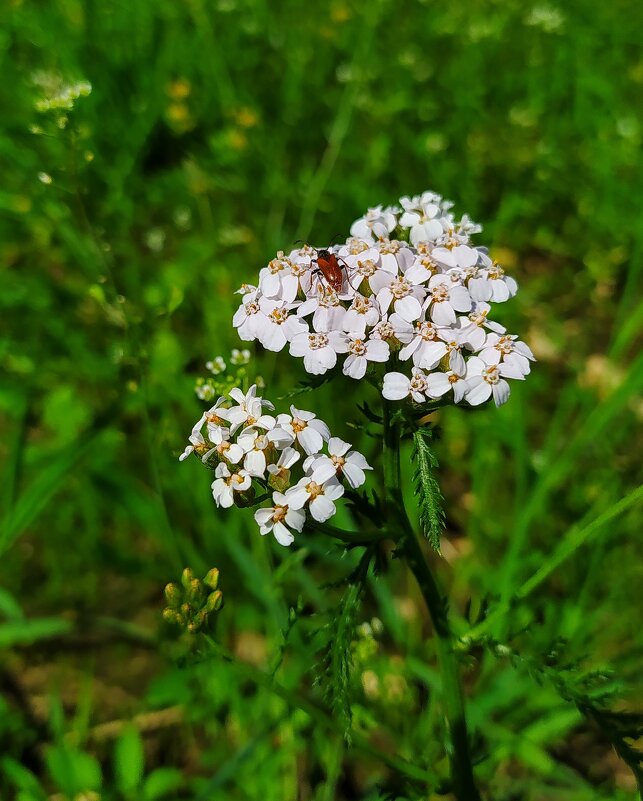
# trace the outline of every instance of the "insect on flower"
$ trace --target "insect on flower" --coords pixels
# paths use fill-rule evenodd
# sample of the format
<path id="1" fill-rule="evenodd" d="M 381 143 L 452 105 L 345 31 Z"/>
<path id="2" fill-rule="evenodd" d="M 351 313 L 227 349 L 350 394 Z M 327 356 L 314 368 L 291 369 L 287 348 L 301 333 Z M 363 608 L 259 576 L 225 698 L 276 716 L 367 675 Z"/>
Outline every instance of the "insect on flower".
<path id="1" fill-rule="evenodd" d="M 332 243 L 328 248 L 318 249 L 311 247 L 315 254 L 314 258 L 311 261 L 311 266 L 316 265 L 315 269 L 311 269 L 311 275 L 321 275 L 334 292 L 340 293 L 343 285 L 343 277 L 342 270 L 346 269 L 348 275 L 348 266 L 343 258 L 332 252 Z"/>

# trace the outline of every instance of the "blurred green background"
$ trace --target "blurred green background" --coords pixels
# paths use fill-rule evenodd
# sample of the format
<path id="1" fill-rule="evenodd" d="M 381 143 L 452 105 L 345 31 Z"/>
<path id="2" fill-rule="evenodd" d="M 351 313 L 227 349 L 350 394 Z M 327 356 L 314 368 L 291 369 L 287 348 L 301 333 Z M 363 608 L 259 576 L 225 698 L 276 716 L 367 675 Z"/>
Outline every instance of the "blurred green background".
<path id="1" fill-rule="evenodd" d="M 438 453 L 448 513 L 446 560 L 435 565 L 454 596 L 453 615 L 461 633 L 484 600 L 508 599 L 567 539 L 592 524 L 590 541 L 575 549 L 492 633 L 523 655 L 513 661 L 478 651 L 469 658 L 466 683 L 481 762 L 476 770 L 488 799 L 633 799 L 635 780 L 602 731 L 546 682 L 534 686 L 530 669 L 556 650 L 585 670 L 612 667 L 627 710 L 640 703 L 642 550 L 640 504 L 613 515 L 613 506 L 640 484 L 642 207 L 643 5 L 625 0 L 548 2 L 263 2 L 259 0 L 50 0 L 7 0 L 0 11 L 0 255 L 1 359 L 0 797 L 10 799 L 374 799 L 414 797 L 389 768 L 312 723 L 306 715 L 224 663 L 193 660 L 183 640 L 161 622 L 162 588 L 188 564 L 201 574 L 218 565 L 226 603 L 216 634 L 238 658 L 269 671 L 283 642 L 289 608 L 303 598 L 302 622 L 293 627 L 278 677 L 284 686 L 310 691 L 313 655 L 306 629 L 323 623 L 337 604 L 337 590 L 319 587 L 344 576 L 355 559 L 312 537 L 294 552 L 260 539 L 247 512 L 217 513 L 201 465 L 176 461 L 203 406 L 192 391 L 205 361 L 239 346 L 230 322 L 239 282 L 252 280 L 274 252 L 304 237 L 322 246 L 371 206 L 433 188 L 486 227 L 480 237 L 521 284 L 518 297 L 500 309 L 501 321 L 531 344 L 539 362 L 501 411 L 442 413 Z M 383 580 L 373 582 L 361 613 L 384 624 L 359 630 L 354 677 L 354 725 L 388 754 L 394 752 L 441 776 L 445 770 L 431 630 L 415 586 L 395 560 Z M 350 439 L 357 385 L 332 387 L 300 399 Z M 274 400 L 301 378 L 299 361 L 258 353 L 255 364 Z M 44 108 L 63 86 L 83 81 L 93 88 L 69 109 Z"/>

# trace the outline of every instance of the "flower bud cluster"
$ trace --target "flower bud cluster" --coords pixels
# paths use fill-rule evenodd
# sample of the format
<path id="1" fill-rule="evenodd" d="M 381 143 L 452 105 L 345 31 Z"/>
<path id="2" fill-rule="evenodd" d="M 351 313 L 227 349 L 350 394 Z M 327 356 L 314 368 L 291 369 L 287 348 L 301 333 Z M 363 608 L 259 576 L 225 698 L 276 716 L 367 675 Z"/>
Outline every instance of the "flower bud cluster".
<path id="1" fill-rule="evenodd" d="M 248 366 L 251 360 L 251 354 L 249 350 L 232 349 L 231 353 L 227 361 L 220 354 L 204 364 L 209 374 L 207 377 L 199 377 L 196 381 L 194 389 L 198 399 L 208 402 L 227 392 L 234 387 L 248 382 L 250 370 Z M 255 376 L 254 380 L 258 387 L 264 387 L 262 376 Z"/>
<path id="2" fill-rule="evenodd" d="M 473 245 L 470 237 L 482 229 L 465 215 L 457 221 L 450 210 L 452 204 L 431 191 L 418 196 L 401 198 L 397 207 L 374 207 L 353 224 L 346 243 L 321 250 L 307 245 L 286 253 L 280 252 L 260 271 L 257 286 L 244 284 L 239 290 L 242 301 L 232 320 L 242 341 L 258 340 L 267 350 L 280 351 L 287 346 L 291 355 L 302 358 L 306 371 L 319 376 L 343 361 L 342 373 L 359 381 L 368 372 L 383 375 L 382 394 L 386 399 L 425 403 L 442 398 L 477 406 L 492 397 L 498 406 L 509 397 L 508 379 L 525 379 L 534 356 L 528 346 L 488 317 L 493 303 L 502 303 L 517 294 L 517 284 L 488 254 L 487 249 Z"/>
<path id="3" fill-rule="evenodd" d="M 211 619 L 212 614 L 219 611 L 223 605 L 223 593 L 218 589 L 219 571 L 213 567 L 202 580 L 194 577 L 192 570 L 186 566 L 181 577 L 181 585 L 170 583 L 165 588 L 165 597 L 168 605 L 163 612 L 163 616 L 166 621 L 180 626 L 193 633 L 206 629 Z"/>
<path id="4" fill-rule="evenodd" d="M 355 489 L 366 481 L 365 471 L 372 469 L 362 454 L 352 449 L 350 444 L 332 436 L 327 425 L 314 414 L 291 406 L 290 411 L 273 417 L 274 405 L 258 395 L 254 384 L 246 393 L 236 387 L 219 399 L 196 423 L 190 436 L 190 444 L 181 456 L 181 461 L 193 453 L 216 472 L 211 486 L 214 499 L 218 507 L 253 506 L 268 500 L 268 505 L 256 510 L 254 516 L 262 536 L 271 532 L 279 543 L 286 546 L 294 541 L 294 532 L 301 532 L 308 517 L 319 523 L 328 521 L 337 511 L 336 501 L 344 495 L 346 486 Z"/>
<path id="5" fill-rule="evenodd" d="M 61 76 L 54 73 L 44 72 L 37 72 L 31 75 L 32 82 L 44 92 L 44 96 L 36 100 L 35 105 L 36 110 L 42 113 L 52 111 L 67 111 L 73 109 L 76 100 L 82 97 L 87 97 L 92 91 L 92 84 L 85 80 L 69 82 L 64 81 Z"/>

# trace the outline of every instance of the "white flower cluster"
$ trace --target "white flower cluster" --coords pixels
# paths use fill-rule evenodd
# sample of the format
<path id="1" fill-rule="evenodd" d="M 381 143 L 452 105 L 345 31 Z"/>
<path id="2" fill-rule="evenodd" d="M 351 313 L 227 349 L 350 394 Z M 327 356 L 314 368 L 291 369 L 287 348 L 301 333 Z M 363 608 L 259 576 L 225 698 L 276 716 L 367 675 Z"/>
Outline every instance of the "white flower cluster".
<path id="1" fill-rule="evenodd" d="M 488 317 L 492 303 L 504 302 L 517 293 L 517 285 L 488 254 L 485 248 L 472 245 L 470 237 L 482 229 L 466 216 L 457 221 L 450 210 L 452 204 L 431 191 L 418 196 L 400 198 L 400 207 L 374 207 L 353 224 L 345 244 L 321 250 L 307 245 L 285 254 L 281 252 L 260 271 L 258 286 L 244 284 L 238 291 L 243 299 L 232 320 L 242 341 L 258 340 L 267 350 L 279 351 L 288 346 L 291 355 L 303 358 L 306 371 L 319 375 L 335 367 L 339 357 L 344 357 L 343 374 L 361 380 L 373 363 L 386 363 L 382 394 L 389 400 L 411 399 L 418 403 L 435 400 L 453 392 L 453 401 L 478 405 L 493 397 L 498 406 L 509 397 L 508 379 L 523 379 L 530 371 L 531 349 Z"/>
<path id="2" fill-rule="evenodd" d="M 31 81 L 44 92 L 45 96 L 38 99 L 35 103 L 35 107 L 38 112 L 69 110 L 73 109 L 75 103 L 79 98 L 88 96 L 92 90 L 92 84 L 86 80 L 67 82 L 59 75 L 54 73 L 40 71 L 32 74 Z"/>
<path id="3" fill-rule="evenodd" d="M 246 394 L 239 388 L 233 388 L 227 396 L 222 396 L 196 423 L 189 438 L 190 444 L 180 457 L 181 462 L 193 452 L 216 471 L 211 491 L 217 506 L 228 508 L 235 504 L 252 505 L 256 495 L 255 484 L 272 499 L 272 505 L 258 509 L 254 516 L 262 535 L 272 532 L 279 543 L 286 546 L 294 541 L 293 531 L 301 532 L 308 515 L 320 524 L 328 520 L 337 512 L 335 502 L 344 494 L 346 485 L 354 490 L 365 482 L 365 471 L 372 469 L 362 454 L 352 449 L 350 444 L 331 436 L 327 425 L 312 413 L 291 406 L 289 414 L 272 415 L 266 412 L 274 410 L 273 404 L 256 395 L 257 388 L 254 384 Z M 296 481 L 291 474 L 298 468 L 302 478 Z"/>

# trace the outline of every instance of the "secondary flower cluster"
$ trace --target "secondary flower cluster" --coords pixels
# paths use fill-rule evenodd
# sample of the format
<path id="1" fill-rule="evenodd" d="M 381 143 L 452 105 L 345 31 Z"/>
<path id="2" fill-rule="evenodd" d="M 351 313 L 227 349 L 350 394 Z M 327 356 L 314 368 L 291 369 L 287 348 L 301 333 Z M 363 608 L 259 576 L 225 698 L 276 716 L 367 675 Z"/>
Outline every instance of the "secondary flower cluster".
<path id="1" fill-rule="evenodd" d="M 252 506 L 267 500 L 270 505 L 257 509 L 254 516 L 262 535 L 272 533 L 280 544 L 287 546 L 294 541 L 294 532 L 301 532 L 308 516 L 321 524 L 331 518 L 337 510 L 335 502 L 344 494 L 346 485 L 354 490 L 365 482 L 365 471 L 372 469 L 362 454 L 351 449 L 350 444 L 331 435 L 327 425 L 310 412 L 290 406 L 290 414 L 271 415 L 274 406 L 256 394 L 257 388 L 254 384 L 245 394 L 238 386 L 218 400 L 196 423 L 189 438 L 190 444 L 179 458 L 183 460 L 193 453 L 216 472 L 211 491 L 218 507 L 228 508 L 233 505 Z M 301 477 L 297 481 L 293 476 L 297 470 Z M 262 493 L 258 498 L 257 489 Z"/>
<path id="2" fill-rule="evenodd" d="M 391 401 L 410 398 L 419 404 L 453 394 L 453 401 L 478 405 L 493 397 L 498 406 L 509 397 L 508 379 L 523 379 L 530 371 L 531 349 L 489 318 L 492 303 L 502 303 L 517 293 L 517 285 L 488 254 L 486 249 L 472 245 L 470 237 L 482 229 L 465 215 L 457 221 L 450 210 L 452 204 L 431 191 L 418 196 L 400 198 L 400 207 L 374 207 L 352 225 L 349 237 L 344 244 L 321 250 L 305 245 L 286 254 L 280 251 L 260 272 L 257 286 L 244 284 L 238 291 L 243 299 L 232 320 L 242 341 L 258 340 L 267 350 L 280 351 L 287 346 L 291 355 L 302 358 L 307 372 L 319 375 L 335 367 L 339 358 L 343 358 L 343 374 L 359 380 L 377 363 L 386 363 L 382 394 Z"/>

